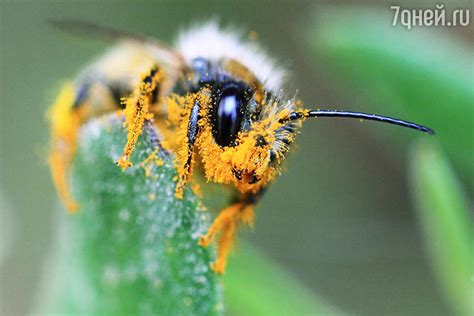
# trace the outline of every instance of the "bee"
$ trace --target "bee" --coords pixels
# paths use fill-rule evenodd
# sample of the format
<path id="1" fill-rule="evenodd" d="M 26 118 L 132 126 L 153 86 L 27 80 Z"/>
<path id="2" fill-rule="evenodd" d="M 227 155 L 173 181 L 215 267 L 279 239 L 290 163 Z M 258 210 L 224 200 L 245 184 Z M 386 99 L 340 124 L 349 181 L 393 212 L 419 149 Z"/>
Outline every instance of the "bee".
<path id="1" fill-rule="evenodd" d="M 67 30 L 95 35 L 116 41 L 115 46 L 79 74 L 75 81 L 64 86 L 51 110 L 51 150 L 49 161 L 53 180 L 59 195 L 69 212 L 74 212 L 78 207 L 73 198 L 67 180 L 68 171 L 75 154 L 78 129 L 90 119 L 114 111 L 123 111 L 127 133 L 127 140 L 122 154 L 115 162 L 123 171 L 131 166 L 130 158 L 146 121 L 152 122 L 160 132 L 164 147 L 174 154 L 177 173 L 175 196 L 181 198 L 196 169 L 201 171 L 208 182 L 221 184 L 233 190 L 233 199 L 216 217 L 205 235 L 200 237 L 199 244 L 207 248 L 219 234 L 216 262 L 211 265 L 217 274 L 224 272 L 229 251 L 234 241 L 239 224 L 252 224 L 256 205 L 269 185 L 281 171 L 282 162 L 287 155 L 303 122 L 310 118 L 351 118 L 376 121 L 402 126 L 430 134 L 435 132 L 430 128 L 410 122 L 373 114 L 336 110 L 306 109 L 298 98 L 288 95 L 284 88 L 286 71 L 278 66 L 254 41 L 246 40 L 240 35 L 222 29 L 214 22 L 196 26 L 181 34 L 173 47 L 154 39 L 80 21 L 54 21 L 55 25 Z"/>

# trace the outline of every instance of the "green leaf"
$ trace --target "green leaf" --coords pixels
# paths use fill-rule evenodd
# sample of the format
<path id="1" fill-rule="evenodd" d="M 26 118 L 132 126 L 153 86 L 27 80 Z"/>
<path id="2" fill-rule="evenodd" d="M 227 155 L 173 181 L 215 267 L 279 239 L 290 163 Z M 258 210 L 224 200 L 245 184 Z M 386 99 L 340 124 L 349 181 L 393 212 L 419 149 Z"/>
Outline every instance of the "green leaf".
<path id="1" fill-rule="evenodd" d="M 339 84 L 338 88 L 349 96 L 353 103 L 344 106 L 366 111 L 375 111 L 428 125 L 436 130 L 436 137 L 458 168 L 469 181 L 474 180 L 474 165 L 472 161 L 474 154 L 472 134 L 465 129 L 474 125 L 473 54 L 472 44 L 465 43 L 450 34 L 442 33 L 439 28 L 416 28 L 408 30 L 402 26 L 392 26 L 393 12 L 388 5 L 383 10 L 366 7 L 340 6 L 320 6 L 309 36 L 314 51 L 318 53 L 318 62 L 326 67 L 328 74 Z M 390 130 L 391 135 L 397 134 Z"/>
<path id="2" fill-rule="evenodd" d="M 113 162 L 120 155 L 126 140 L 126 134 L 120 118 L 114 114 L 90 122 L 81 129 L 77 155 L 74 162 L 73 179 L 74 194 L 80 205 L 79 213 L 65 219 L 66 240 L 60 253 L 62 265 L 56 270 L 61 279 L 60 294 L 55 303 L 60 312 L 71 314 L 136 315 L 218 315 L 222 313 L 223 305 L 218 278 L 208 265 L 214 260 L 213 249 L 204 249 L 198 245 L 198 238 L 207 228 L 209 215 L 191 191 L 187 190 L 182 201 L 174 197 L 176 171 L 173 166 L 173 157 L 158 146 L 158 132 L 148 123 L 132 158 L 134 166 L 123 173 Z M 147 159 L 155 151 L 157 159 Z"/>
<path id="3" fill-rule="evenodd" d="M 453 310 L 464 315 L 470 315 L 474 313 L 473 299 L 472 295 L 473 291 L 471 279 L 473 272 L 472 240 L 470 235 L 472 220 L 469 209 L 469 202 L 461 186 L 448 161 L 440 149 L 432 143 L 427 141 L 422 141 L 415 144 L 411 153 L 410 176 L 411 185 L 421 224 L 425 234 L 426 243 L 432 259 L 433 267 L 442 289 Z"/>
<path id="4" fill-rule="evenodd" d="M 228 305 L 228 309 L 231 315 L 250 315 L 259 316 L 270 315 L 274 316 L 299 315 L 343 315 L 343 313 L 320 299 L 307 288 L 302 285 L 271 260 L 265 257 L 247 244 L 243 243 L 236 251 L 236 255 L 231 258 L 228 269 L 224 277 L 225 294 Z"/>

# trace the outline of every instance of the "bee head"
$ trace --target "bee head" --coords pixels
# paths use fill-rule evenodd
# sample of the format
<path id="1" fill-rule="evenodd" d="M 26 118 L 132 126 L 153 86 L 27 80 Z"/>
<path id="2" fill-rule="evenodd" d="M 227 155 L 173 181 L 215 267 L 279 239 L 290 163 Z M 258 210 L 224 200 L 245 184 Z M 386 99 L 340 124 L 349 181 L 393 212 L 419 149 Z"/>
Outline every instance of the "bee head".
<path id="1" fill-rule="evenodd" d="M 179 159 L 183 167 L 182 174 L 189 174 L 192 163 L 189 157 L 196 153 L 203 167 L 204 173 L 208 181 L 217 183 L 232 184 L 242 193 L 255 193 L 271 181 L 279 171 L 281 163 L 295 137 L 297 131 L 305 119 L 312 117 L 344 117 L 380 121 L 432 133 L 430 129 L 417 124 L 396 119 L 358 112 L 331 110 L 306 110 L 300 108 L 300 102 L 294 98 L 285 98 L 278 89 L 265 87 L 264 82 L 257 79 L 254 73 L 235 60 L 225 60 L 215 63 L 200 59 L 195 61 L 195 77 L 194 88 L 190 89 L 192 96 L 184 108 L 188 111 L 182 117 L 196 119 L 183 122 L 182 128 L 184 141 L 178 143 L 185 145 Z"/>
<path id="2" fill-rule="evenodd" d="M 300 125 L 300 121 L 290 121 L 286 120 L 297 104 L 294 99 L 288 100 L 274 96 L 270 92 L 260 91 L 242 81 L 227 80 L 213 87 L 210 91 L 209 105 L 202 108 L 208 111 L 203 115 L 205 122 L 201 123 L 202 131 L 197 140 L 198 149 L 203 164 L 206 177 L 209 181 L 228 184 L 232 183 L 242 192 L 256 192 L 273 178 L 277 172 L 281 161 L 288 149 L 289 144 L 293 141 L 296 129 Z"/>

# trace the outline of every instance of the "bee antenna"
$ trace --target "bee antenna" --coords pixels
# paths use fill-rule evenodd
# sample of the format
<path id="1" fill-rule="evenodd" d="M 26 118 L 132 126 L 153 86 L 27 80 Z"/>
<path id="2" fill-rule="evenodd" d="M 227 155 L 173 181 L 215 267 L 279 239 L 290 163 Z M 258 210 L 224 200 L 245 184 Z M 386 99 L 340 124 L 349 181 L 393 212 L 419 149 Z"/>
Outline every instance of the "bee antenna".
<path id="1" fill-rule="evenodd" d="M 290 113 L 288 120 L 291 121 L 303 118 L 310 117 L 330 117 L 349 118 L 353 118 L 363 120 L 369 120 L 387 123 L 413 129 L 430 134 L 431 135 L 435 134 L 434 130 L 428 127 L 411 122 L 389 117 L 372 114 L 365 113 L 361 112 L 343 111 L 335 110 L 312 110 L 308 111 L 299 111 Z"/>

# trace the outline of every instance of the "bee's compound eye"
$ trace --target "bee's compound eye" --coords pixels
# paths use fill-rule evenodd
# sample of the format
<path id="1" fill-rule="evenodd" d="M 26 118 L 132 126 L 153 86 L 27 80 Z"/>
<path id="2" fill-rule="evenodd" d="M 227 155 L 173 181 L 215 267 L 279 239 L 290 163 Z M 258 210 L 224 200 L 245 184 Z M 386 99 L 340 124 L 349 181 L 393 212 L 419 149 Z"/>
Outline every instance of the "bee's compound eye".
<path id="1" fill-rule="evenodd" d="M 215 112 L 216 117 L 215 118 L 214 137 L 217 143 L 221 146 L 230 146 L 235 139 L 240 130 L 243 116 L 243 100 L 240 91 L 235 87 L 228 87 L 223 90 L 216 104 L 217 108 Z"/>

